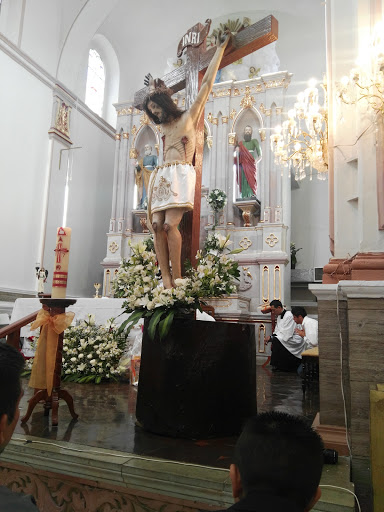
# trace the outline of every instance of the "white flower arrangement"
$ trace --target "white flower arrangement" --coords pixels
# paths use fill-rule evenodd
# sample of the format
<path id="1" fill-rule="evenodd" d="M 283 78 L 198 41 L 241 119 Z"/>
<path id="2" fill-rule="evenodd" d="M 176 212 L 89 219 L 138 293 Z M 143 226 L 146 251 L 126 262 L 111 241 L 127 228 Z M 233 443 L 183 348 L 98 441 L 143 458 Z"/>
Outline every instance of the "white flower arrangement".
<path id="1" fill-rule="evenodd" d="M 227 196 L 225 192 L 219 189 L 213 189 L 209 194 L 207 197 L 207 201 L 213 211 L 217 212 L 222 211 L 225 206 L 227 202 Z"/>
<path id="2" fill-rule="evenodd" d="M 132 327 L 143 317 L 150 317 L 148 330 L 149 334 L 153 339 L 158 325 L 160 339 L 164 338 L 168 332 L 173 321 L 175 314 L 201 310 L 201 303 L 204 298 L 221 296 L 232 293 L 237 289 L 233 281 L 239 278 L 238 264 L 228 255 L 241 252 L 242 248 L 229 252 L 228 247 L 230 243 L 229 236 L 225 237 L 215 233 L 209 235 L 203 251 L 198 251 L 196 269 L 189 264 L 187 268 L 187 276 L 183 279 L 176 279 L 174 288 L 166 289 L 159 284 L 156 278 L 156 255 L 143 244 L 131 245 L 132 255 L 128 260 L 124 260 L 113 282 L 114 296 L 127 298 L 123 305 L 124 313 L 131 313 L 130 317 L 121 325 L 119 332 L 125 331 L 127 336 Z"/>
<path id="3" fill-rule="evenodd" d="M 69 327 L 64 333 L 63 348 L 63 364 L 62 368 L 63 380 L 84 383 L 93 381 L 98 384 L 103 380 L 116 380 L 119 375 L 125 371 L 125 368 L 118 366 L 125 347 L 126 341 L 124 337 L 118 334 L 118 327 L 114 324 L 112 319 L 107 322 L 106 325 L 96 325 L 94 315 L 88 315 L 88 320 L 81 321 L 78 325 Z"/>
<path id="4" fill-rule="evenodd" d="M 99 383 L 103 380 L 116 380 L 119 375 L 125 371 L 125 368 L 118 366 L 126 344 L 125 338 L 118 334 L 118 327 L 113 323 L 113 319 L 109 320 L 105 325 L 96 325 L 94 315 L 88 315 L 87 320 L 83 320 L 77 325 L 68 327 L 64 332 L 62 366 L 62 380 L 82 383 L 91 382 Z M 28 374 L 32 370 L 33 357 L 27 361 L 24 374 Z M 38 343 L 38 337 L 35 337 L 35 343 Z"/>

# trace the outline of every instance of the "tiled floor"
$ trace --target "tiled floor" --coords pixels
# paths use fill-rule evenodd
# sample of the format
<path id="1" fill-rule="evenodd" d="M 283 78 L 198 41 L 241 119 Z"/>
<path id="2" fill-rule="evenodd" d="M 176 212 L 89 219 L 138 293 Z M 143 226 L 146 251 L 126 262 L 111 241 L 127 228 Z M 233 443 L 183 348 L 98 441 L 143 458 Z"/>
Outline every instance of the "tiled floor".
<path id="1" fill-rule="evenodd" d="M 135 410 L 137 389 L 125 383 L 99 384 L 101 385 L 65 383 L 63 387 L 71 393 L 74 399 L 75 409 L 79 417 L 79 421 L 72 421 L 65 402 L 60 401 L 59 416 L 59 426 L 55 428 L 50 427 L 50 418 L 44 417 L 42 405 L 38 405 L 26 425 L 19 424 L 14 432 L 53 440 L 68 441 L 79 444 L 148 456 L 210 466 L 227 468 L 230 462 L 235 441 L 235 437 L 194 441 L 160 436 L 146 432 L 135 425 Z M 311 423 L 319 407 L 319 398 L 317 393 L 307 393 L 305 399 L 303 396 L 300 377 L 295 374 L 283 373 L 273 373 L 268 369 L 257 365 L 257 402 L 258 412 L 277 410 L 305 417 Z M 25 393 L 21 403 L 21 416 L 26 412 L 27 402 L 32 394 L 32 389 L 28 388 L 25 380 Z"/>

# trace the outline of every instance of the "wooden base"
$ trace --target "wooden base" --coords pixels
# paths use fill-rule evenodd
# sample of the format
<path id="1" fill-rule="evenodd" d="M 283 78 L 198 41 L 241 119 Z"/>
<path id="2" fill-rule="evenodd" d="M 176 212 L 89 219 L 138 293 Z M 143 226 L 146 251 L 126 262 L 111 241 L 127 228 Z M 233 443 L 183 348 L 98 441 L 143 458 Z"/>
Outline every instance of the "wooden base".
<path id="1" fill-rule="evenodd" d="M 157 334 L 154 340 L 150 339 L 147 330 L 149 322 L 145 321 L 136 411 L 136 416 L 140 426 L 151 432 L 172 437 L 181 437 L 191 439 L 202 439 L 210 437 L 222 437 L 239 434 L 245 420 L 256 413 L 256 364 L 254 330 L 253 326 L 220 322 L 196 321 L 187 317 L 175 320 L 167 337 L 160 341 Z"/>
<path id="2" fill-rule="evenodd" d="M 61 389 L 62 354 L 63 348 L 63 341 L 64 333 L 62 332 L 58 337 L 58 343 L 55 362 L 53 386 L 51 395 L 49 396 L 46 389 L 35 390 L 35 393 L 29 401 L 27 412 L 21 420 L 21 424 L 27 422 L 31 415 L 36 405 L 40 402 L 44 402 L 44 415 L 48 417 L 50 409 L 52 412 L 52 426 L 58 426 L 58 414 L 59 400 L 63 399 L 67 404 L 73 419 L 77 419 L 78 417 L 74 410 L 73 397 L 65 390 Z M 49 315 L 54 316 L 65 312 L 65 308 L 76 303 L 76 299 L 58 299 L 47 298 L 39 300 L 44 308 L 51 314 Z"/>
<path id="3" fill-rule="evenodd" d="M 49 415 L 49 411 L 52 410 L 52 426 L 58 426 L 58 415 L 59 399 L 63 399 L 67 403 L 68 407 L 73 419 L 77 419 L 79 415 L 75 413 L 73 399 L 69 392 L 61 389 L 57 390 L 53 389 L 51 396 L 48 397 L 47 390 L 38 390 L 29 401 L 28 409 L 25 415 L 21 420 L 21 423 L 26 423 L 30 417 L 35 407 L 39 402 L 44 401 L 44 415 L 47 416 Z"/>
<path id="4" fill-rule="evenodd" d="M 320 413 L 318 413 L 315 418 L 313 422 L 312 426 L 321 437 L 323 441 L 325 449 L 333 449 L 337 451 L 340 456 L 350 456 L 346 435 L 346 428 L 338 426 L 330 425 L 326 425 L 320 424 Z"/>

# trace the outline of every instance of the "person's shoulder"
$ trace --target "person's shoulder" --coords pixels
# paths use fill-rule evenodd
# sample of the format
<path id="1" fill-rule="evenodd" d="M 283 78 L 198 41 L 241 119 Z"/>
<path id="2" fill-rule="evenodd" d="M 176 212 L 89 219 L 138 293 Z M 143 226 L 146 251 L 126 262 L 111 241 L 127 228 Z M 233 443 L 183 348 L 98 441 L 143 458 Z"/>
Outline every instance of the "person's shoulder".
<path id="1" fill-rule="evenodd" d="M 34 499 L 31 495 L 27 495 L 22 493 L 13 492 L 6 487 L 0 485 L 0 494 L 1 512 L 10 512 L 16 510 L 19 512 L 39 512 Z"/>

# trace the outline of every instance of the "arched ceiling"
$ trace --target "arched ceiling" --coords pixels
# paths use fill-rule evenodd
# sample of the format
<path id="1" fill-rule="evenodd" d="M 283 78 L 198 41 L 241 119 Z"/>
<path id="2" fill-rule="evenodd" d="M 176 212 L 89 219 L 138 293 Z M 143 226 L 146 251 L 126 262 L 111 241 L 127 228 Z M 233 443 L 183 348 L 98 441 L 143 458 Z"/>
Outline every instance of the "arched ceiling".
<path id="1" fill-rule="evenodd" d="M 142 86 L 142 78 L 149 70 L 154 75 L 162 75 L 168 58 L 176 54 L 177 43 L 186 30 L 199 21 L 203 23 L 207 17 L 221 21 L 239 16 L 251 15 L 252 21 L 256 21 L 269 14 L 284 18 L 288 22 L 282 27 L 280 22 L 280 32 L 287 29 L 291 18 L 293 26 L 294 17 L 304 18 L 321 25 L 320 31 L 324 32 L 323 13 L 325 3 L 321 0 L 260 0 L 256 2 L 248 0 L 237 0 L 235 5 L 232 0 L 196 0 L 182 3 L 171 0 L 141 2 L 129 0 L 85 0 L 75 2 L 68 0 L 68 8 L 62 6 L 67 33 L 63 38 L 58 61 L 57 76 L 72 89 L 76 89 L 77 73 L 73 72 L 82 65 L 91 40 L 95 34 L 100 33 L 108 39 L 115 50 L 120 64 L 120 101 L 131 99 L 134 91 Z"/>

